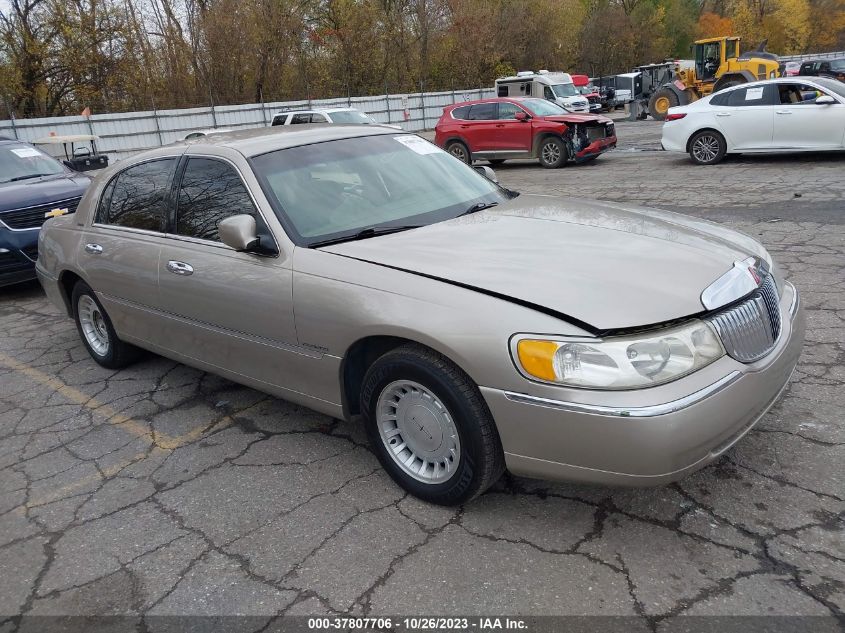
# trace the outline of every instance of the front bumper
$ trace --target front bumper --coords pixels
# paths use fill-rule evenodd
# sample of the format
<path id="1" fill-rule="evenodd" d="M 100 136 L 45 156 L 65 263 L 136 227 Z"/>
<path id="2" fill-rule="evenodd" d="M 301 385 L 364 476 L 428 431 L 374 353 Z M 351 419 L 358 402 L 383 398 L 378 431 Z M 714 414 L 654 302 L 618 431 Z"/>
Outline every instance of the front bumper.
<path id="1" fill-rule="evenodd" d="M 574 160 L 577 162 L 582 162 L 588 159 L 596 156 L 615 148 L 617 143 L 617 138 L 616 135 L 595 141 L 575 154 Z"/>
<path id="2" fill-rule="evenodd" d="M 782 330 L 776 346 L 767 356 L 752 364 L 742 364 L 726 356 L 700 371 L 666 385 L 642 390 L 619 392 L 582 391 L 580 402 L 559 401 L 529 393 L 516 393 L 487 388 L 481 389 L 496 422 L 503 445 L 508 469 L 516 475 L 602 484 L 642 486 L 658 485 L 674 481 L 712 462 L 742 438 L 778 399 L 797 363 L 803 345 L 805 322 L 797 291 L 791 284 L 786 284 L 781 300 Z"/>
<path id="3" fill-rule="evenodd" d="M 35 261 L 37 257 L 37 251 L 38 229 L 31 230 L 11 231 L 0 224 L 0 287 L 36 279 L 35 268 Z"/>

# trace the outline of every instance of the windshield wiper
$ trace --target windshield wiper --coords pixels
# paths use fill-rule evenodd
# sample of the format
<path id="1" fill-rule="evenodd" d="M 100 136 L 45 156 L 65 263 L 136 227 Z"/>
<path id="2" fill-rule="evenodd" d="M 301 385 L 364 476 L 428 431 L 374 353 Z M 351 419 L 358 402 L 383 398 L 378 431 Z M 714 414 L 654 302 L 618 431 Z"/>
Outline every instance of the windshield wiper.
<path id="1" fill-rule="evenodd" d="M 352 241 L 367 239 L 373 237 L 404 231 L 422 227 L 422 225 L 404 225 L 400 226 L 391 226 L 369 227 L 361 230 L 356 233 L 323 240 L 309 244 L 309 248 L 313 248 Z"/>
<path id="2" fill-rule="evenodd" d="M 492 202 L 480 202 L 475 204 L 471 206 L 459 215 L 458 217 L 474 213 L 497 206 L 499 203 L 494 201 Z"/>
<path id="3" fill-rule="evenodd" d="M 9 179 L 7 182 L 13 182 L 22 180 L 42 177 L 52 175 L 50 174 L 31 174 L 29 175 L 20 176 Z"/>

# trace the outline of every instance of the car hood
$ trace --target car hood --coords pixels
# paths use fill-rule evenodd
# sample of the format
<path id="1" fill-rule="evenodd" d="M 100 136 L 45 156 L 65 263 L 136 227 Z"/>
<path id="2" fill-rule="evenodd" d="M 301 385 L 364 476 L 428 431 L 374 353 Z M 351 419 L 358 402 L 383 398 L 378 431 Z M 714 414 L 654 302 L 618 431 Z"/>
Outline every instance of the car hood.
<path id="1" fill-rule="evenodd" d="M 25 180 L 9 183 L 0 183 L 0 212 L 27 207 L 45 204 L 70 198 L 81 197 L 92 180 L 88 176 L 67 173 L 37 179 Z"/>
<path id="2" fill-rule="evenodd" d="M 532 305 L 565 316 L 596 331 L 643 327 L 694 315 L 705 311 L 700 298 L 703 290 L 732 267 L 734 262 L 755 255 L 769 259 L 764 249 L 751 238 L 708 222 L 660 211 L 582 200 L 530 195 L 522 195 L 493 209 L 395 234 L 329 246 L 322 250 L 442 280 Z"/>
<path id="3" fill-rule="evenodd" d="M 595 123 L 593 122 L 608 123 L 612 120 L 606 117 L 588 114 L 567 114 L 565 115 L 557 115 L 541 117 L 543 120 L 567 123 Z"/>

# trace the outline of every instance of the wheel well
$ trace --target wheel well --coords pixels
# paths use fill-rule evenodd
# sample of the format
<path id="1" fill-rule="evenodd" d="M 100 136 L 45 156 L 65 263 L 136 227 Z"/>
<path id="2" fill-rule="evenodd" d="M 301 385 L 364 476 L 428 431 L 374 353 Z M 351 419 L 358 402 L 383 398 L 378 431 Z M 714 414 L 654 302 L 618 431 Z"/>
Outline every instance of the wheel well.
<path id="1" fill-rule="evenodd" d="M 552 132 L 545 132 L 536 136 L 534 140 L 532 154 L 533 157 L 539 157 L 539 151 L 543 141 L 549 138 L 556 138 L 562 141 L 567 147 L 567 151 L 571 151 L 571 148 L 564 137 L 559 134 Z M 572 126 L 567 123 L 567 129 L 565 133 L 569 131 L 571 135 Z M 571 158 L 571 155 L 567 158 Z"/>
<path id="2" fill-rule="evenodd" d="M 356 341 L 348 350 L 343 359 L 340 369 L 342 404 L 344 413 L 347 418 L 360 414 L 360 406 L 359 397 L 365 375 L 370 366 L 383 355 L 394 349 L 406 344 L 412 344 L 421 346 L 441 354 L 439 351 L 411 339 L 394 336 L 371 336 Z"/>
<path id="3" fill-rule="evenodd" d="M 688 153 L 690 150 L 690 146 L 693 138 L 700 133 L 707 131 L 715 133 L 722 137 L 724 140 L 724 135 L 718 130 L 714 128 L 704 128 L 697 130 L 690 135 L 687 141 L 686 146 L 686 152 Z"/>
<path id="4" fill-rule="evenodd" d="M 458 142 L 464 145 L 469 152 L 469 147 L 467 143 L 463 138 L 456 136 L 447 139 L 443 144 L 444 150 L 450 144 L 454 142 Z"/>
<path id="5" fill-rule="evenodd" d="M 756 76 L 749 79 L 745 72 L 736 72 L 723 75 L 714 83 L 713 94 L 724 88 L 727 83 L 735 81 L 739 83 L 745 83 L 756 80 Z"/>
<path id="6" fill-rule="evenodd" d="M 59 284 L 62 292 L 61 293 L 69 316 L 72 316 L 72 311 L 71 300 L 73 289 L 77 282 L 83 280 L 80 276 L 71 271 L 63 271 L 59 276 Z"/>

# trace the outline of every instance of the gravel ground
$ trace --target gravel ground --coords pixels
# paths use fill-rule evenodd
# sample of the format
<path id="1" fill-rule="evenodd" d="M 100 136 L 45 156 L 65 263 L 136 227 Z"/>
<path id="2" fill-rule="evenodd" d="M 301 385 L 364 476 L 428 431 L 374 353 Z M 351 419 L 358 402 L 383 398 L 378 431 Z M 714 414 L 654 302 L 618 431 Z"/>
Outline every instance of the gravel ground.
<path id="1" fill-rule="evenodd" d="M 589 487 L 506 477 L 485 496 L 457 510 L 431 507 L 404 494 L 383 474 L 357 426 L 328 418 L 155 356 L 121 372 L 102 370 L 89 359 L 72 324 L 48 303 L 36 284 L 0 290 L 0 615 L 0 632 L 28 624 L 14 615 L 146 615 L 142 630 L 154 630 L 155 615 L 245 614 L 262 617 L 244 622 L 245 630 L 259 630 L 280 614 L 489 614 L 626 616 L 625 630 L 666 631 L 689 615 L 842 615 L 845 610 L 845 421 L 845 243 L 845 156 L 735 158 L 715 167 L 694 167 L 685 157 L 660 152 L 658 124 L 618 122 L 620 148 L 589 165 L 547 171 L 530 162 L 509 162 L 496 170 L 503 184 L 518 190 L 641 203 L 712 219 L 760 238 L 801 291 L 808 318 L 807 346 L 785 395 L 751 433 L 717 463 L 673 486 L 641 490 Z"/>

